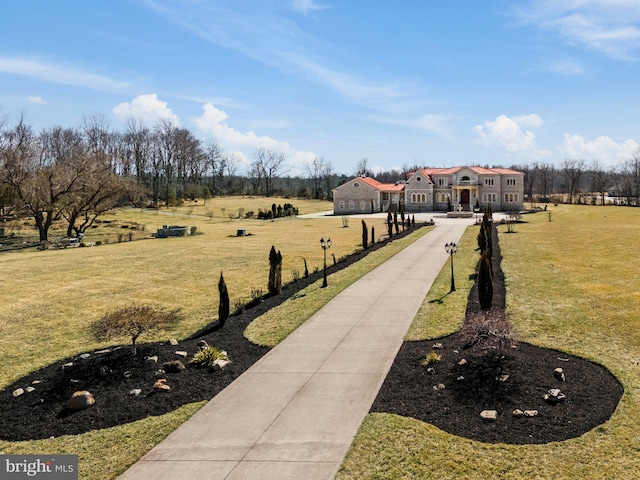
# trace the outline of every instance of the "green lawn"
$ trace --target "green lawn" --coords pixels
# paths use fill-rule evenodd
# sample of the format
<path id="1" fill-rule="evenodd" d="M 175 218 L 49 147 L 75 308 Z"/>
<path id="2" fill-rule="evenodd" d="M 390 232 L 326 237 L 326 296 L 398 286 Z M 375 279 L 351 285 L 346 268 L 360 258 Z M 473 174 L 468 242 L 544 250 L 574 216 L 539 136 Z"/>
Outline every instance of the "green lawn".
<path id="1" fill-rule="evenodd" d="M 372 414 L 366 418 L 338 476 L 338 480 L 357 479 L 555 479 L 636 479 L 640 470 L 640 290 L 636 284 L 640 263 L 637 252 L 640 235 L 640 209 L 611 207 L 561 206 L 552 208 L 551 223 L 545 213 L 523 216 L 524 223 L 516 226 L 516 233 L 508 234 L 500 227 L 500 242 L 507 285 L 507 307 L 519 340 L 542 346 L 562 350 L 604 364 L 623 384 L 625 393 L 617 410 L 609 422 L 576 439 L 545 445 L 526 446 L 485 444 L 454 436 L 417 420 L 384 414 Z M 446 298 L 442 304 L 426 302 L 423 314 L 418 315 L 411 330 L 413 339 L 453 332 L 460 326 L 461 316 Z M 471 244 L 478 230 L 468 229 L 462 244 Z M 460 263 L 465 250 L 460 248 L 456 258 Z M 429 293 L 430 297 L 440 298 L 439 294 Z"/>

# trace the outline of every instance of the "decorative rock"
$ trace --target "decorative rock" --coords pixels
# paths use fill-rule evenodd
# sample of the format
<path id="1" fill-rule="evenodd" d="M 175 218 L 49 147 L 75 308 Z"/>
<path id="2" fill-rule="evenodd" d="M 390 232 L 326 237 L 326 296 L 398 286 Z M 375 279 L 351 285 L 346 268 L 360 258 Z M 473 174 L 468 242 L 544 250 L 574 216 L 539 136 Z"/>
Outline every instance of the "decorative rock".
<path id="1" fill-rule="evenodd" d="M 440 383 L 439 385 L 438 383 L 438 389 L 441 390 L 445 389 L 446 388 L 444 384 Z"/>
<path id="2" fill-rule="evenodd" d="M 427 370 L 428 373 L 433 375 L 434 373 L 435 375 L 436 371 L 434 367 L 428 367 Z"/>
<path id="3" fill-rule="evenodd" d="M 72 367 L 74 365 L 73 362 L 69 362 L 62 365 L 62 367 L 63 369 Z"/>
<path id="4" fill-rule="evenodd" d="M 208 343 L 203 339 L 204 340 L 200 340 L 197 345 L 200 350 L 202 350 L 210 347 Z"/>
<path id="5" fill-rule="evenodd" d="M 76 379 L 70 379 L 70 383 L 76 383 L 74 384 L 80 383 L 80 380 Z"/>
<path id="6" fill-rule="evenodd" d="M 175 339 L 170 339 L 169 341 L 170 345 L 174 346 L 178 345 L 179 342 Z"/>
<path id="7" fill-rule="evenodd" d="M 33 386 L 29 386 L 25 388 L 25 391 L 28 393 L 30 393 L 36 390 Z"/>
<path id="8" fill-rule="evenodd" d="M 515 409 L 512 413 L 513 416 L 517 418 L 520 418 L 524 416 L 526 414 L 520 409 Z"/>
<path id="9" fill-rule="evenodd" d="M 167 379 L 159 379 L 154 383 L 153 388 L 156 391 L 170 391 L 171 387 L 170 386 L 166 384 Z"/>
<path id="10" fill-rule="evenodd" d="M 31 383 L 34 385 L 42 383 L 42 381 L 40 380 L 35 380 Z"/>
<path id="11" fill-rule="evenodd" d="M 146 358 L 146 360 L 152 362 L 157 363 L 158 359 L 158 357 L 156 354 L 155 356 L 151 356 Z"/>
<path id="12" fill-rule="evenodd" d="M 547 394 L 544 395 L 543 398 L 546 401 L 551 404 L 556 404 L 566 399 L 566 395 L 562 393 L 559 389 L 550 389 Z"/>
<path id="13" fill-rule="evenodd" d="M 14 389 L 13 393 L 12 393 L 14 397 L 17 397 L 23 395 L 25 392 L 23 388 L 19 388 L 15 390 Z"/>
<path id="14" fill-rule="evenodd" d="M 111 371 L 107 366 L 103 365 L 102 364 L 99 368 L 99 373 L 102 377 L 106 377 L 107 375 L 111 373 Z"/>
<path id="15" fill-rule="evenodd" d="M 458 354 L 459 352 L 459 350 L 453 350 L 453 353 Z"/>
<path id="16" fill-rule="evenodd" d="M 95 400 L 91 393 L 87 391 L 77 391 L 72 394 L 71 398 L 67 401 L 66 408 L 69 410 L 76 411 L 85 409 L 89 407 L 95 403 Z"/>
<path id="17" fill-rule="evenodd" d="M 559 380 L 563 382 L 566 380 L 565 375 L 562 368 L 556 368 L 554 371 L 554 377 Z"/>
<path id="18" fill-rule="evenodd" d="M 526 410 L 525 412 L 524 410 L 524 415 L 527 417 L 533 417 L 538 415 L 538 410 Z"/>
<path id="19" fill-rule="evenodd" d="M 456 363 L 460 366 L 466 365 L 467 363 L 466 359 L 462 358 L 464 359 L 462 359 L 458 362 Z"/>
<path id="20" fill-rule="evenodd" d="M 497 419 L 498 412 L 495 410 L 483 410 L 480 414 L 481 418 L 487 421 L 496 421 Z"/>
<path id="21" fill-rule="evenodd" d="M 124 377 L 126 378 L 130 378 L 132 376 L 132 372 L 130 371 L 125 371 L 123 374 Z"/>
<path id="22" fill-rule="evenodd" d="M 109 353 L 112 351 L 109 349 L 103 349 L 105 350 L 100 350 L 93 353 L 97 354 L 104 354 Z"/>
<path id="23" fill-rule="evenodd" d="M 132 389 L 129 393 L 130 396 L 139 396 L 142 392 L 142 390 L 138 388 L 134 389 Z"/>
<path id="24" fill-rule="evenodd" d="M 183 363 L 179 360 L 173 360 L 175 361 L 164 362 L 163 364 L 163 368 L 166 373 L 180 373 L 183 369 L 184 371 L 185 367 Z"/>
<path id="25" fill-rule="evenodd" d="M 497 377 L 496 379 L 501 382 L 506 382 L 508 380 L 509 376 L 508 374 L 504 374 Z"/>
<path id="26" fill-rule="evenodd" d="M 462 381 L 466 378 L 463 376 L 459 376 L 458 378 L 457 376 L 457 381 Z"/>
<path id="27" fill-rule="evenodd" d="M 442 343 L 434 343 L 432 346 L 432 348 L 437 349 L 443 349 L 444 347 Z"/>
<path id="28" fill-rule="evenodd" d="M 176 351 L 175 354 L 180 356 L 184 358 L 186 358 L 188 356 L 188 352 L 184 351 Z"/>
<path id="29" fill-rule="evenodd" d="M 84 360 L 88 359 L 91 355 L 89 353 L 85 353 L 80 355 L 75 359 L 78 360 Z"/>

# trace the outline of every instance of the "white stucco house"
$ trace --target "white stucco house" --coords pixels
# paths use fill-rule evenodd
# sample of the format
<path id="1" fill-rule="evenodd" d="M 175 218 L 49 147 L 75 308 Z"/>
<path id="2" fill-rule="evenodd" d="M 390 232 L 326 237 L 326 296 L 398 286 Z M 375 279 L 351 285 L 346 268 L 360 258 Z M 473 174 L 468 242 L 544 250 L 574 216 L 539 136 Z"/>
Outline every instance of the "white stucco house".
<path id="1" fill-rule="evenodd" d="M 392 184 L 384 184 L 368 177 L 356 177 L 333 189 L 334 215 L 381 212 L 402 209 L 410 213 L 455 210 L 471 211 L 477 206 L 483 210 L 489 206 L 495 211 L 515 211 L 523 209 L 524 191 L 524 173 L 505 168 L 489 168 L 470 166 L 461 167 L 419 169 L 411 173 L 405 181 Z"/>

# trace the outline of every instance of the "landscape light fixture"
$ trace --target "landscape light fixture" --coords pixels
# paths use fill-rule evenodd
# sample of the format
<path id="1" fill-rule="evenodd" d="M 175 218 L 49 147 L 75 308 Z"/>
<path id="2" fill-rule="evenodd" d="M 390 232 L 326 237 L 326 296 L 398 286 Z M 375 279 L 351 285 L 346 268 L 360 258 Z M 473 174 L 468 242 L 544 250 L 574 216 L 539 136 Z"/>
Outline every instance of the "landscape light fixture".
<path id="1" fill-rule="evenodd" d="M 445 248 L 446 252 L 450 255 L 451 263 L 451 282 L 450 293 L 455 291 L 454 271 L 453 262 L 453 256 L 455 252 L 456 254 L 457 248 L 457 244 L 453 242 L 450 242 L 445 244 Z"/>
<path id="2" fill-rule="evenodd" d="M 327 249 L 331 248 L 332 242 L 330 238 L 328 238 L 325 242 L 325 238 L 320 238 L 320 243 L 324 253 L 324 268 L 323 283 L 322 288 L 326 288 L 328 286 L 327 279 Z"/>

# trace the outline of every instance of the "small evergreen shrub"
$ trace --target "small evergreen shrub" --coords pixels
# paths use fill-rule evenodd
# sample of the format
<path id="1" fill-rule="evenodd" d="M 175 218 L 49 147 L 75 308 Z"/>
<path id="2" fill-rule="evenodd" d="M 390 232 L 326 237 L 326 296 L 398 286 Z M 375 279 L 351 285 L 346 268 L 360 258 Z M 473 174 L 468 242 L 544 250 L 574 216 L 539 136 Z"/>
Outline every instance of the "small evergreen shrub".
<path id="1" fill-rule="evenodd" d="M 422 363 L 423 365 L 427 366 L 431 366 L 441 360 L 441 355 L 437 354 L 434 350 L 431 350 L 426 356 Z"/>
<path id="2" fill-rule="evenodd" d="M 190 363 L 197 367 L 212 367 L 216 361 L 224 359 L 226 355 L 220 350 L 215 347 L 208 346 L 202 349 L 195 353 Z"/>

